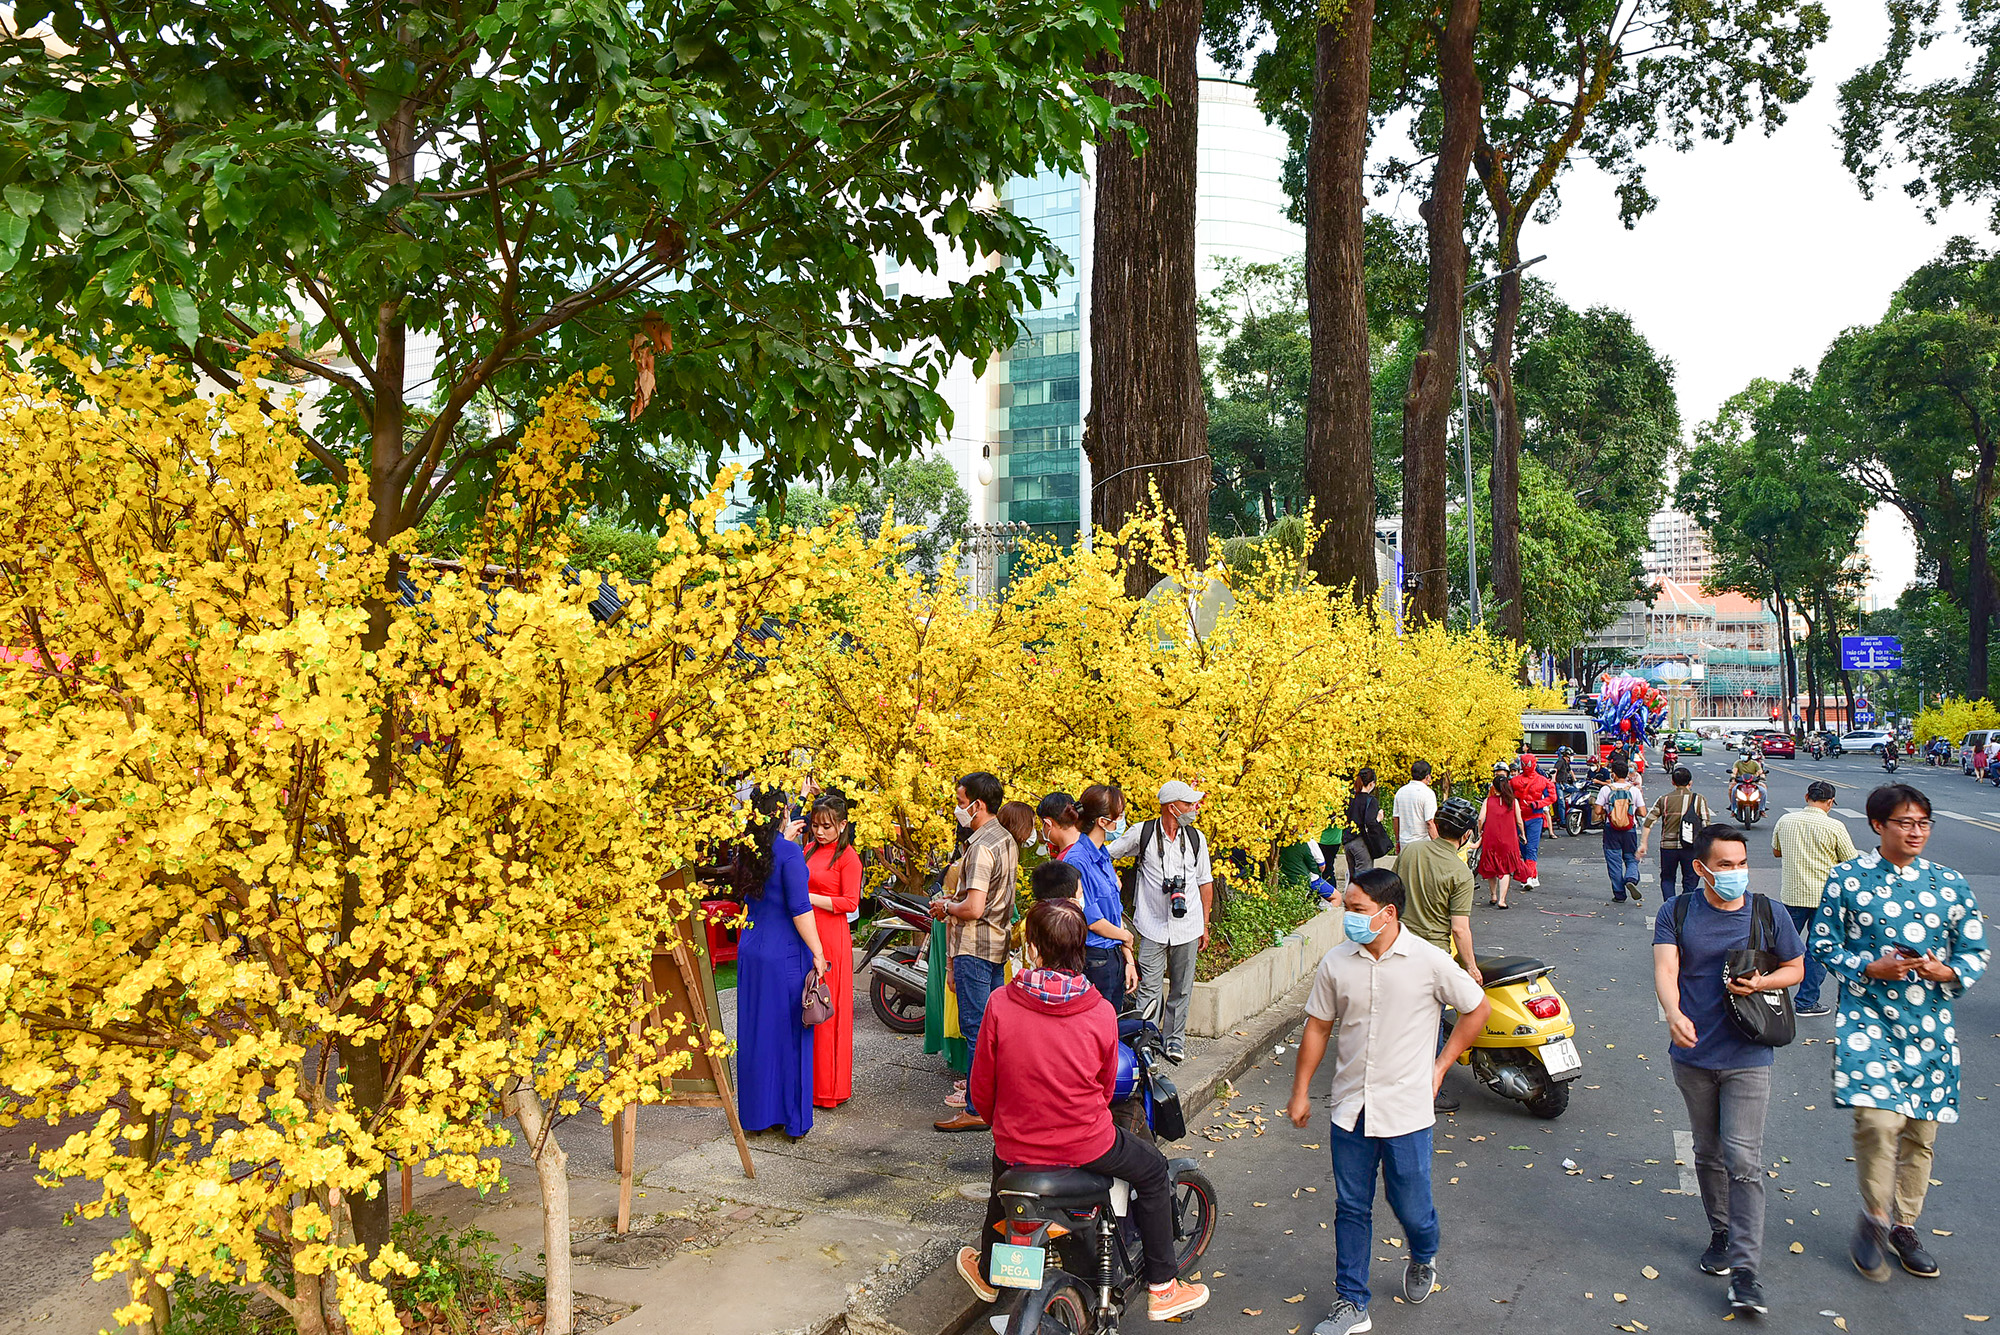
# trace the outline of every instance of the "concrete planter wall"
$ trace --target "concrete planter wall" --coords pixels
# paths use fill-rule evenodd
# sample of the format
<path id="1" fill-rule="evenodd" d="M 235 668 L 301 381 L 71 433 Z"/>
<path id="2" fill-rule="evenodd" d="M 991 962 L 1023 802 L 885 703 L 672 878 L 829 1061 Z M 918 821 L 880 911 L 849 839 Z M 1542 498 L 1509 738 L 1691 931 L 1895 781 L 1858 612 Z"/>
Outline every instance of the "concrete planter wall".
<path id="1" fill-rule="evenodd" d="M 1266 1009 L 1317 967 L 1322 957 L 1342 936 L 1342 916 L 1336 908 L 1323 910 L 1299 926 L 1280 943 L 1239 964 L 1211 981 L 1195 983 L 1190 1001 L 1189 1032 L 1202 1037 L 1220 1037 L 1229 1033 L 1232 1027 Z"/>

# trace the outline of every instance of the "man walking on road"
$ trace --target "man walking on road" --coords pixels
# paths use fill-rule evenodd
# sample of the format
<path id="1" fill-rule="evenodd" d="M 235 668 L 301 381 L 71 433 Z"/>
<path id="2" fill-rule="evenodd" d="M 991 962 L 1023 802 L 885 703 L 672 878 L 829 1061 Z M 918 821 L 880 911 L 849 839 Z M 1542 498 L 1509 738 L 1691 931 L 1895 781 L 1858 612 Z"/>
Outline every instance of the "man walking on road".
<path id="1" fill-rule="evenodd" d="M 1952 1004 L 1985 970 L 1989 952 L 1976 899 L 1962 874 L 1921 858 L 1933 823 L 1930 799 L 1911 785 L 1890 783 L 1871 792 L 1865 810 L 1880 847 L 1834 868 L 1811 928 L 1811 950 L 1840 983 L 1833 1079 L 1834 1103 L 1854 1109 L 1853 1144 L 1863 1208 L 1851 1246 L 1852 1263 L 1868 1279 L 1883 1283 L 1891 1275 L 1890 1252 L 1913 1276 L 1936 1277 L 1941 1271 L 1916 1232 L 1931 1176 L 1938 1127 L 1958 1120 L 1960 1059 Z"/>
<path id="2" fill-rule="evenodd" d="M 1452 796 L 1441 804 L 1434 822 L 1439 837 L 1421 842 L 1399 857 L 1396 874 L 1404 885 L 1406 902 L 1401 918 L 1403 926 L 1456 959 L 1475 983 L 1481 982 L 1470 929 L 1470 914 L 1475 896 L 1475 879 L 1461 852 L 1476 825 L 1479 813 L 1467 799 Z M 1448 1113 L 1459 1111 L 1459 1098 L 1441 1088 L 1434 1099 L 1434 1111 Z"/>
<path id="3" fill-rule="evenodd" d="M 1605 859 L 1611 882 L 1613 903 L 1622 903 L 1629 897 L 1634 904 L 1641 903 L 1638 817 L 1645 809 L 1643 793 L 1636 782 L 1630 779 L 1628 763 L 1621 757 L 1611 760 L 1609 781 L 1598 790 L 1593 803 L 1602 826 L 1602 841 Z"/>
<path id="4" fill-rule="evenodd" d="M 1655 823 L 1662 823 L 1660 869 L 1660 890 L 1663 901 L 1680 893 L 1694 893 L 1700 881 L 1693 865 L 1695 836 L 1712 821 L 1705 799 L 1692 791 L 1692 773 L 1685 767 L 1675 767 L 1671 773 L 1673 788 L 1652 805 L 1638 843 L 1637 854 L 1642 862 L 1645 856 L 1647 839 Z"/>
<path id="5" fill-rule="evenodd" d="M 1827 879 L 1835 866 L 1859 856 L 1844 824 L 1830 814 L 1837 792 L 1831 783 L 1817 779 L 1806 786 L 1806 809 L 1781 816 L 1773 829 L 1772 853 L 1783 865 L 1781 899 L 1798 930 L 1804 935 L 1819 908 Z M 1832 1007 L 1819 995 L 1826 971 L 1816 958 L 1807 956 L 1805 976 L 1795 999 L 1797 1016 L 1823 1016 L 1831 1013 Z"/>
<path id="6" fill-rule="evenodd" d="M 1748 896 L 1748 851 L 1744 835 L 1731 826 L 1707 825 L 1696 838 L 1693 861 L 1703 886 L 1700 894 L 1667 898 L 1656 915 L 1654 945 L 1656 993 L 1670 1026 L 1674 1078 L 1686 1105 L 1693 1134 L 1696 1174 L 1712 1237 L 1698 1264 L 1705 1273 L 1731 1276 L 1731 1309 L 1763 1314 L 1768 1310 L 1757 1276 L 1761 1261 L 1765 1192 L 1763 1141 L 1775 1049 L 1746 1039 L 1729 1016 L 1729 996 L 1779 991 L 1800 981 L 1805 948 L 1792 924 L 1761 896 Z M 1731 952 L 1748 949 L 1759 914 L 1766 916 L 1780 968 L 1729 978 L 1725 968 Z"/>
<path id="7" fill-rule="evenodd" d="M 1395 833 L 1400 848 L 1412 847 L 1419 841 L 1436 837 L 1434 819 L 1438 806 L 1437 798 L 1429 783 L 1432 767 L 1428 761 L 1418 760 L 1411 765 L 1411 780 L 1396 791 L 1392 806 L 1392 818 L 1396 826 Z"/>
<path id="8" fill-rule="evenodd" d="M 1314 1328 L 1314 1335 L 1356 1335 L 1370 1330 L 1368 1270 L 1374 1249 L 1373 1210 L 1378 1172 L 1390 1204 L 1411 1242 L 1400 1295 L 1407 1304 L 1422 1303 L 1437 1286 L 1436 1260 L 1441 1232 L 1431 1190 L 1433 1101 L 1445 1073 L 1478 1034 L 1491 1009 L 1477 983 L 1443 951 L 1403 927 L 1406 893 L 1395 872 L 1377 868 L 1357 875 L 1346 892 L 1343 928 L 1347 939 L 1325 954 L 1314 977 L 1287 1113 L 1296 1127 L 1306 1126 L 1312 1114 L 1310 1083 L 1337 1029 L 1329 1137 L 1336 1188 L 1336 1298 L 1329 1316 Z M 1445 1006 L 1456 1008 L 1460 1017 L 1442 1051 L 1436 1051 L 1435 1035 Z"/>
<path id="9" fill-rule="evenodd" d="M 1002 785 L 996 776 L 983 771 L 966 774 L 958 783 L 955 816 L 960 825 L 972 829 L 965 850 L 957 897 L 932 902 L 932 914 L 948 923 L 949 963 L 961 1030 L 969 1049 L 976 1051 L 979 1030 L 990 996 L 1001 986 L 1014 911 L 1019 844 L 996 817 L 1003 800 Z M 943 1132 L 979 1131 L 988 1128 L 968 1090 L 965 1109 L 933 1126 Z"/>
<path id="10" fill-rule="evenodd" d="M 1205 794 L 1178 780 L 1164 784 L 1158 792 L 1158 817 L 1132 828 L 1105 849 L 1113 859 L 1136 855 L 1133 925 L 1139 936 L 1137 1008 L 1140 1014 L 1156 1018 L 1169 1060 L 1184 1060 L 1186 1024 L 1198 952 L 1206 946 L 1213 895 L 1213 880 L 1208 847 L 1192 823 Z"/>

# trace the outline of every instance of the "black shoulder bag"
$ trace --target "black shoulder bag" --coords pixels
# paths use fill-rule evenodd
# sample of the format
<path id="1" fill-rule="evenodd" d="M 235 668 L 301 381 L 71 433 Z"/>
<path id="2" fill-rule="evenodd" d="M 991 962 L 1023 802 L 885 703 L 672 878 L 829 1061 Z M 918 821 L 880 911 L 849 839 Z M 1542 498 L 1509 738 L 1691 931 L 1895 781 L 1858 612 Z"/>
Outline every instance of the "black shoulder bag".
<path id="1" fill-rule="evenodd" d="M 1724 989 L 1729 1021 L 1745 1041 L 1775 1048 L 1790 1044 L 1796 1036 L 1796 1017 L 1790 989 L 1764 990 L 1744 996 Z M 1772 900 L 1760 894 L 1752 896 L 1750 937 L 1747 948 L 1726 952 L 1722 981 L 1772 972 L 1784 963 L 1774 951 L 1776 931 Z M 1675 897 L 1672 921 L 1677 948 L 1688 911 L 1693 906 L 1691 893 Z"/>

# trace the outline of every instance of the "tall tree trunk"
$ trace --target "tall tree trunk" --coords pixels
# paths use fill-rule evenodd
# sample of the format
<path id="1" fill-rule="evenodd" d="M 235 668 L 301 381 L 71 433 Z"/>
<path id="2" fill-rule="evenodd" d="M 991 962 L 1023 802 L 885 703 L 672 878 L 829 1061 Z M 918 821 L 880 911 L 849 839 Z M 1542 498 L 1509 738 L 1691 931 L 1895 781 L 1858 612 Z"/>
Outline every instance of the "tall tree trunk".
<path id="1" fill-rule="evenodd" d="M 1451 417 L 1459 371 L 1459 352 L 1468 260 L 1464 223 L 1465 186 L 1479 127 L 1480 85 L 1472 57 L 1479 15 L 1479 0 L 1451 0 L 1438 42 L 1443 124 L 1429 197 L 1420 208 L 1428 233 L 1428 281 L 1423 347 L 1414 361 L 1404 404 L 1403 435 L 1403 542 L 1406 573 L 1421 580 L 1421 586 L 1405 597 L 1405 609 L 1414 619 L 1443 622 L 1449 606 L 1446 507 Z"/>
<path id="2" fill-rule="evenodd" d="M 2000 443 L 1979 431 L 1978 447 L 1979 457 L 1974 474 L 1972 515 L 1969 527 L 1969 558 L 1967 575 L 1968 649 L 1968 698 L 1987 699 L 1989 692 L 1990 629 L 1995 611 L 1994 581 L 1988 527 L 1994 500 L 1996 454 L 2000 454 Z"/>
<path id="3" fill-rule="evenodd" d="M 546 1111 L 532 1085 L 522 1080 L 503 1104 L 503 1113 L 512 1111 L 535 1164 L 541 1201 L 545 1271 L 545 1302 L 544 1335 L 570 1335 L 573 1330 L 573 1290 L 571 1264 L 571 1214 L 565 1156 Z"/>
<path id="4" fill-rule="evenodd" d="M 1789 604 L 1780 584 L 1774 581 L 1773 606 L 1777 617 L 1780 652 L 1781 721 L 1788 722 L 1797 697 L 1797 669 L 1790 620 Z"/>
<path id="5" fill-rule="evenodd" d="M 1521 430 L 1512 372 L 1515 338 L 1522 301 L 1522 275 L 1514 271 L 1500 280 L 1488 378 L 1495 411 L 1490 482 L 1491 604 L 1497 612 L 1497 624 L 1501 633 L 1520 644 L 1527 640 L 1520 550 L 1520 472 Z M 1502 267 L 1511 269 L 1520 262 L 1516 245 L 1511 255 L 1502 255 Z"/>
<path id="6" fill-rule="evenodd" d="M 1314 503 L 1314 521 L 1323 527 L 1309 558 L 1310 569 L 1326 584 L 1353 587 L 1358 597 L 1372 599 L 1378 587 L 1373 545 L 1376 503 L 1373 466 L 1370 357 L 1364 282 L 1365 204 L 1362 179 L 1367 146 L 1374 0 L 1352 0 L 1339 22 L 1321 24 L 1316 33 L 1314 80 L 1307 162 L 1306 279 L 1311 347 L 1304 454 L 1307 489 Z"/>
<path id="7" fill-rule="evenodd" d="M 1196 562 L 1208 559 L 1208 501 L 1212 480 L 1197 333 L 1195 231 L 1200 0 L 1162 0 L 1126 6 L 1122 59 L 1094 61 L 1093 72 L 1132 72 L 1159 81 L 1160 99 L 1131 113 L 1132 122 L 1147 131 L 1147 150 L 1137 156 L 1123 134 L 1113 134 L 1098 147 L 1091 302 L 1091 396 L 1084 441 L 1093 476 L 1093 521 L 1113 531 L 1146 503 L 1153 485 Z M 1128 575 L 1128 593 L 1144 594 L 1158 574 L 1136 565 Z M 1096 91 L 1122 106 L 1140 101 L 1133 91 L 1101 81 Z"/>
<path id="8" fill-rule="evenodd" d="M 1820 705 L 1820 697 L 1817 665 L 1814 650 L 1816 625 L 1808 619 L 1805 660 L 1805 671 L 1808 701 L 1803 717 L 1808 728 L 1816 728 Z M 1824 611 L 1822 607 L 1819 625 L 1824 626 Z"/>

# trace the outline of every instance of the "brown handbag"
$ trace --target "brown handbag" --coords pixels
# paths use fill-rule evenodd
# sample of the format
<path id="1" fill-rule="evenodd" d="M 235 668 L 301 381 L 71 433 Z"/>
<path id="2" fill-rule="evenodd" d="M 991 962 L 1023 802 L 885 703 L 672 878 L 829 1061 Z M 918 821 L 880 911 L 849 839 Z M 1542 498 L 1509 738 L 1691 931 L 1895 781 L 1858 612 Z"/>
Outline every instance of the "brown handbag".
<path id="1" fill-rule="evenodd" d="M 801 1008 L 802 1024 L 807 1028 L 831 1020 L 834 1012 L 833 1000 L 825 975 L 820 973 L 811 973 L 806 978 L 803 989 Z"/>

